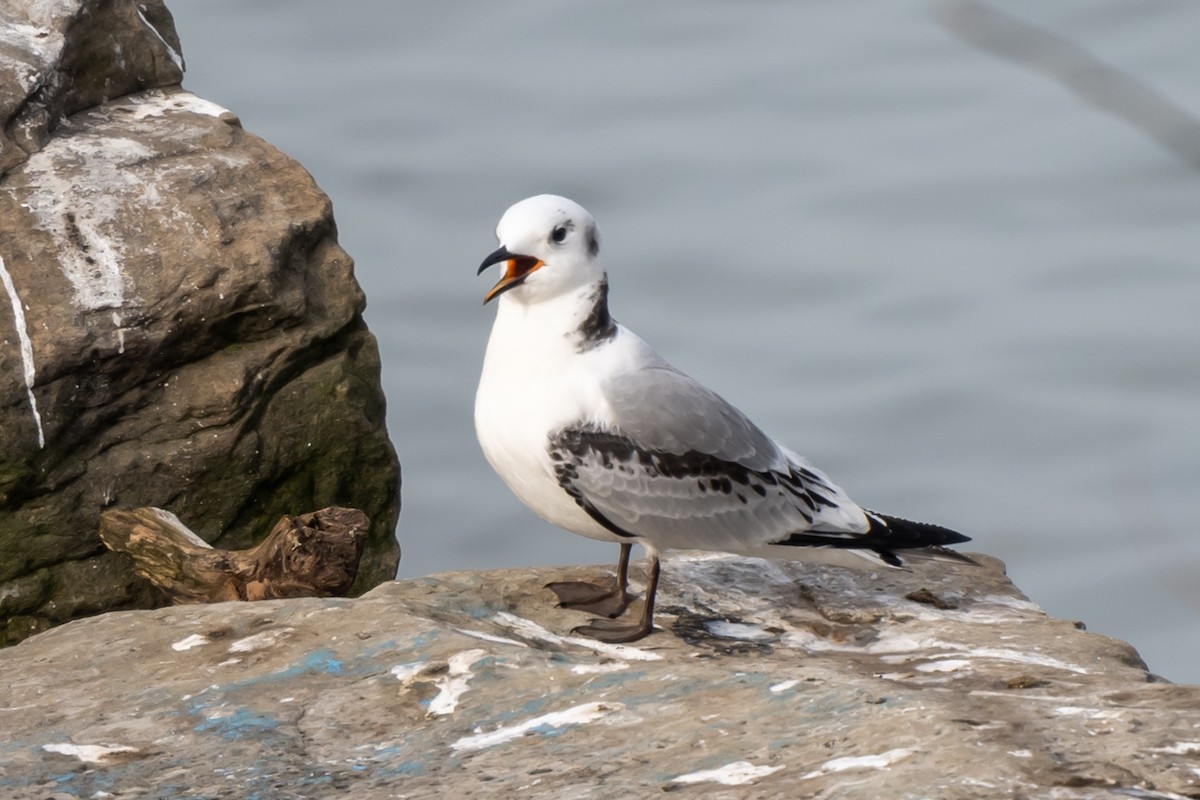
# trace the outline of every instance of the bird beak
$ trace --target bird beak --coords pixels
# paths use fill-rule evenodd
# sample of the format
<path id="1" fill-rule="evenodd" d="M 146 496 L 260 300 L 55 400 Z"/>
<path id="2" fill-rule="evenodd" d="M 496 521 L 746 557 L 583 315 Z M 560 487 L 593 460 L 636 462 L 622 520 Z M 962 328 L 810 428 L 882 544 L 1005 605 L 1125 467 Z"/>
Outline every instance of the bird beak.
<path id="1" fill-rule="evenodd" d="M 481 274 L 484 270 L 493 265 L 502 262 L 506 262 L 506 271 L 502 278 L 485 296 L 484 305 L 506 291 L 519 285 L 534 271 L 543 265 L 542 261 L 531 256 L 515 255 L 502 246 L 485 258 L 479 268 L 477 274 Z"/>

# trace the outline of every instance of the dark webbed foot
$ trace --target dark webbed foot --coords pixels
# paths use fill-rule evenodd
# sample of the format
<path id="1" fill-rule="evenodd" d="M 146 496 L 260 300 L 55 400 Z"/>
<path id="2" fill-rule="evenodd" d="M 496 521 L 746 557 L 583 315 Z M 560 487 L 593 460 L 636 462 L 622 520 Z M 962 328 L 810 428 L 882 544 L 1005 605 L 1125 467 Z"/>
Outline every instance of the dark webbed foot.
<path id="1" fill-rule="evenodd" d="M 577 581 L 555 582 L 545 585 L 558 596 L 560 607 L 603 615 L 614 618 L 622 614 L 628 606 L 628 567 L 632 546 L 628 543 L 621 543 L 616 579 L 613 585 L 607 587 L 587 582 Z"/>
<path id="2" fill-rule="evenodd" d="M 637 641 L 647 636 L 655 630 L 652 621 L 657 587 L 660 574 L 660 564 L 656 554 L 651 554 L 649 567 L 647 573 L 647 581 L 644 606 L 639 621 L 634 624 L 624 623 L 610 619 L 594 619 L 586 625 L 574 628 L 572 633 L 608 643 L 617 644 Z"/>
<path id="3" fill-rule="evenodd" d="M 607 643 L 616 644 L 633 642 L 644 638 L 655 630 L 653 626 L 644 615 L 642 620 L 636 624 L 624 623 L 616 620 L 600 618 L 593 620 L 589 623 L 572 629 L 571 633 Z"/>
<path id="4" fill-rule="evenodd" d="M 614 585 L 607 587 L 587 582 L 576 581 L 553 582 L 546 585 L 558 598 L 560 607 L 574 610 L 578 610 L 614 618 L 620 616 L 627 608 L 629 600 L 627 592 L 621 587 Z"/>

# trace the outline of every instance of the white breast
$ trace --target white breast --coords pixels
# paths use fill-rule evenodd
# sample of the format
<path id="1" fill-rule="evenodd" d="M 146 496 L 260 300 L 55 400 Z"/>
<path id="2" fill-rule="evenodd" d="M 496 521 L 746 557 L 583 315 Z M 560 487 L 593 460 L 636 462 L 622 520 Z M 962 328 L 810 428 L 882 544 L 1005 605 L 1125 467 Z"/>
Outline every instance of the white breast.
<path id="1" fill-rule="evenodd" d="M 606 415 L 596 365 L 611 359 L 614 340 L 607 346 L 579 353 L 572 338 L 545 332 L 563 329 L 540 318 L 557 311 L 545 303 L 531 309 L 502 297 L 486 352 L 475 407 L 475 422 L 478 439 L 487 460 L 513 493 L 542 518 L 573 533 L 612 542 L 618 538 L 593 520 L 558 483 L 547 448 L 548 435 L 566 426 L 584 421 L 602 422 Z"/>

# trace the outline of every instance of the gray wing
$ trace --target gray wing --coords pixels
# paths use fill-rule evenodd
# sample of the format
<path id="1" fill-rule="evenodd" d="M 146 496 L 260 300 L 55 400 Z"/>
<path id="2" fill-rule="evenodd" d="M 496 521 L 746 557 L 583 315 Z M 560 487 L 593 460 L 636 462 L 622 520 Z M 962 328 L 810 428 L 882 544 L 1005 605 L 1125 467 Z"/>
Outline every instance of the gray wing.
<path id="1" fill-rule="evenodd" d="M 550 453 L 560 485 L 597 520 L 620 533 L 637 536 L 661 548 L 692 548 L 752 552 L 770 544 L 789 543 L 816 546 L 854 547 L 871 526 L 866 513 L 823 474 L 796 455 L 780 447 L 731 404 L 672 367 L 656 365 L 615 377 L 600 387 L 612 411 L 611 425 L 581 422 L 563 429 L 551 436 Z"/>

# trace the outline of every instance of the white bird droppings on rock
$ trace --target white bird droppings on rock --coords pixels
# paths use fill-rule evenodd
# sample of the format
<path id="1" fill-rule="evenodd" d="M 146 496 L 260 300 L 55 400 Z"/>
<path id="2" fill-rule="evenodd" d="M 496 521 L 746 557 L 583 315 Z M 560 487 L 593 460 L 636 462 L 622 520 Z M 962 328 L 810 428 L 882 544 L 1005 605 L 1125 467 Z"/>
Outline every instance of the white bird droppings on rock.
<path id="1" fill-rule="evenodd" d="M 717 637 L 755 642 L 771 641 L 777 638 L 775 635 L 765 630 L 759 625 L 747 623 L 731 622 L 724 620 L 711 620 L 704 623 L 708 632 Z"/>
<path id="2" fill-rule="evenodd" d="M 39 448 L 44 448 L 45 442 L 41 419 L 33 389 L 36 377 L 36 373 L 31 342 L 26 324 L 23 305 L 2 257 L 0 257 L 0 281 L 4 286 L 13 310 L 14 324 L 22 360 L 23 372 L 27 395 L 37 432 Z"/>
<path id="3" fill-rule="evenodd" d="M 857 756 L 837 758 L 826 762 L 819 768 L 803 776 L 806 779 L 850 770 L 867 769 L 883 769 L 915 752 L 909 748 L 896 748 L 877 755 Z"/>
<path id="4" fill-rule="evenodd" d="M 553 712 L 532 718 L 516 725 L 504 727 L 488 732 L 482 732 L 456 740 L 451 746 L 455 751 L 484 749 L 520 738 L 540 728 L 555 729 L 571 725 L 587 724 L 624 709 L 622 704 L 593 702 L 572 707 L 562 711 Z"/>
<path id="5" fill-rule="evenodd" d="M 268 630 L 237 640 L 230 645 L 227 652 L 253 652 L 275 646 L 295 632 L 293 628 L 286 627 L 284 628 Z"/>
<path id="6" fill-rule="evenodd" d="M 206 644 L 210 641 L 207 637 L 201 634 L 193 634 L 170 645 L 173 650 L 181 652 Z"/>
<path id="7" fill-rule="evenodd" d="M 110 760 L 112 756 L 123 753 L 134 753 L 139 752 L 137 748 L 121 745 L 102 744 L 94 745 L 81 745 L 70 743 L 52 743 L 41 745 L 44 751 L 76 757 L 85 763 L 100 764 Z"/>
<path id="8" fill-rule="evenodd" d="M 451 714 L 456 710 L 460 697 L 467 691 L 470 678 L 474 676 L 470 668 L 476 663 L 490 655 L 486 650 L 472 649 L 452 655 L 448 662 L 448 674 L 437 682 L 439 693 L 430 703 L 426 716 L 432 718 Z"/>
<path id="9" fill-rule="evenodd" d="M 500 612 L 493 618 L 499 623 L 519 634 L 553 644 L 568 644 L 591 650 L 597 653 L 619 659 L 643 661 L 655 661 L 663 659 L 661 655 L 639 648 L 615 644 L 609 644 L 581 637 L 566 637 L 555 634 L 538 624 L 507 612 Z"/>
<path id="10" fill-rule="evenodd" d="M 608 662 L 610 663 L 588 664 L 578 664 L 572 667 L 571 671 L 575 674 L 579 675 L 594 674 L 606 674 L 623 671 L 629 668 L 629 664 L 625 662 Z"/>
<path id="11" fill-rule="evenodd" d="M 498 636 L 475 630 L 462 628 L 456 628 L 458 632 L 470 637 L 490 642 L 526 648 L 529 648 L 526 643 L 504 637 Z"/>
<path id="12" fill-rule="evenodd" d="M 714 782 L 726 785 L 746 785 L 775 772 L 783 768 L 779 766 L 756 766 L 747 761 L 738 761 L 713 769 L 704 770 L 682 775 L 672 779 L 673 783 L 690 784 L 708 782 Z"/>

